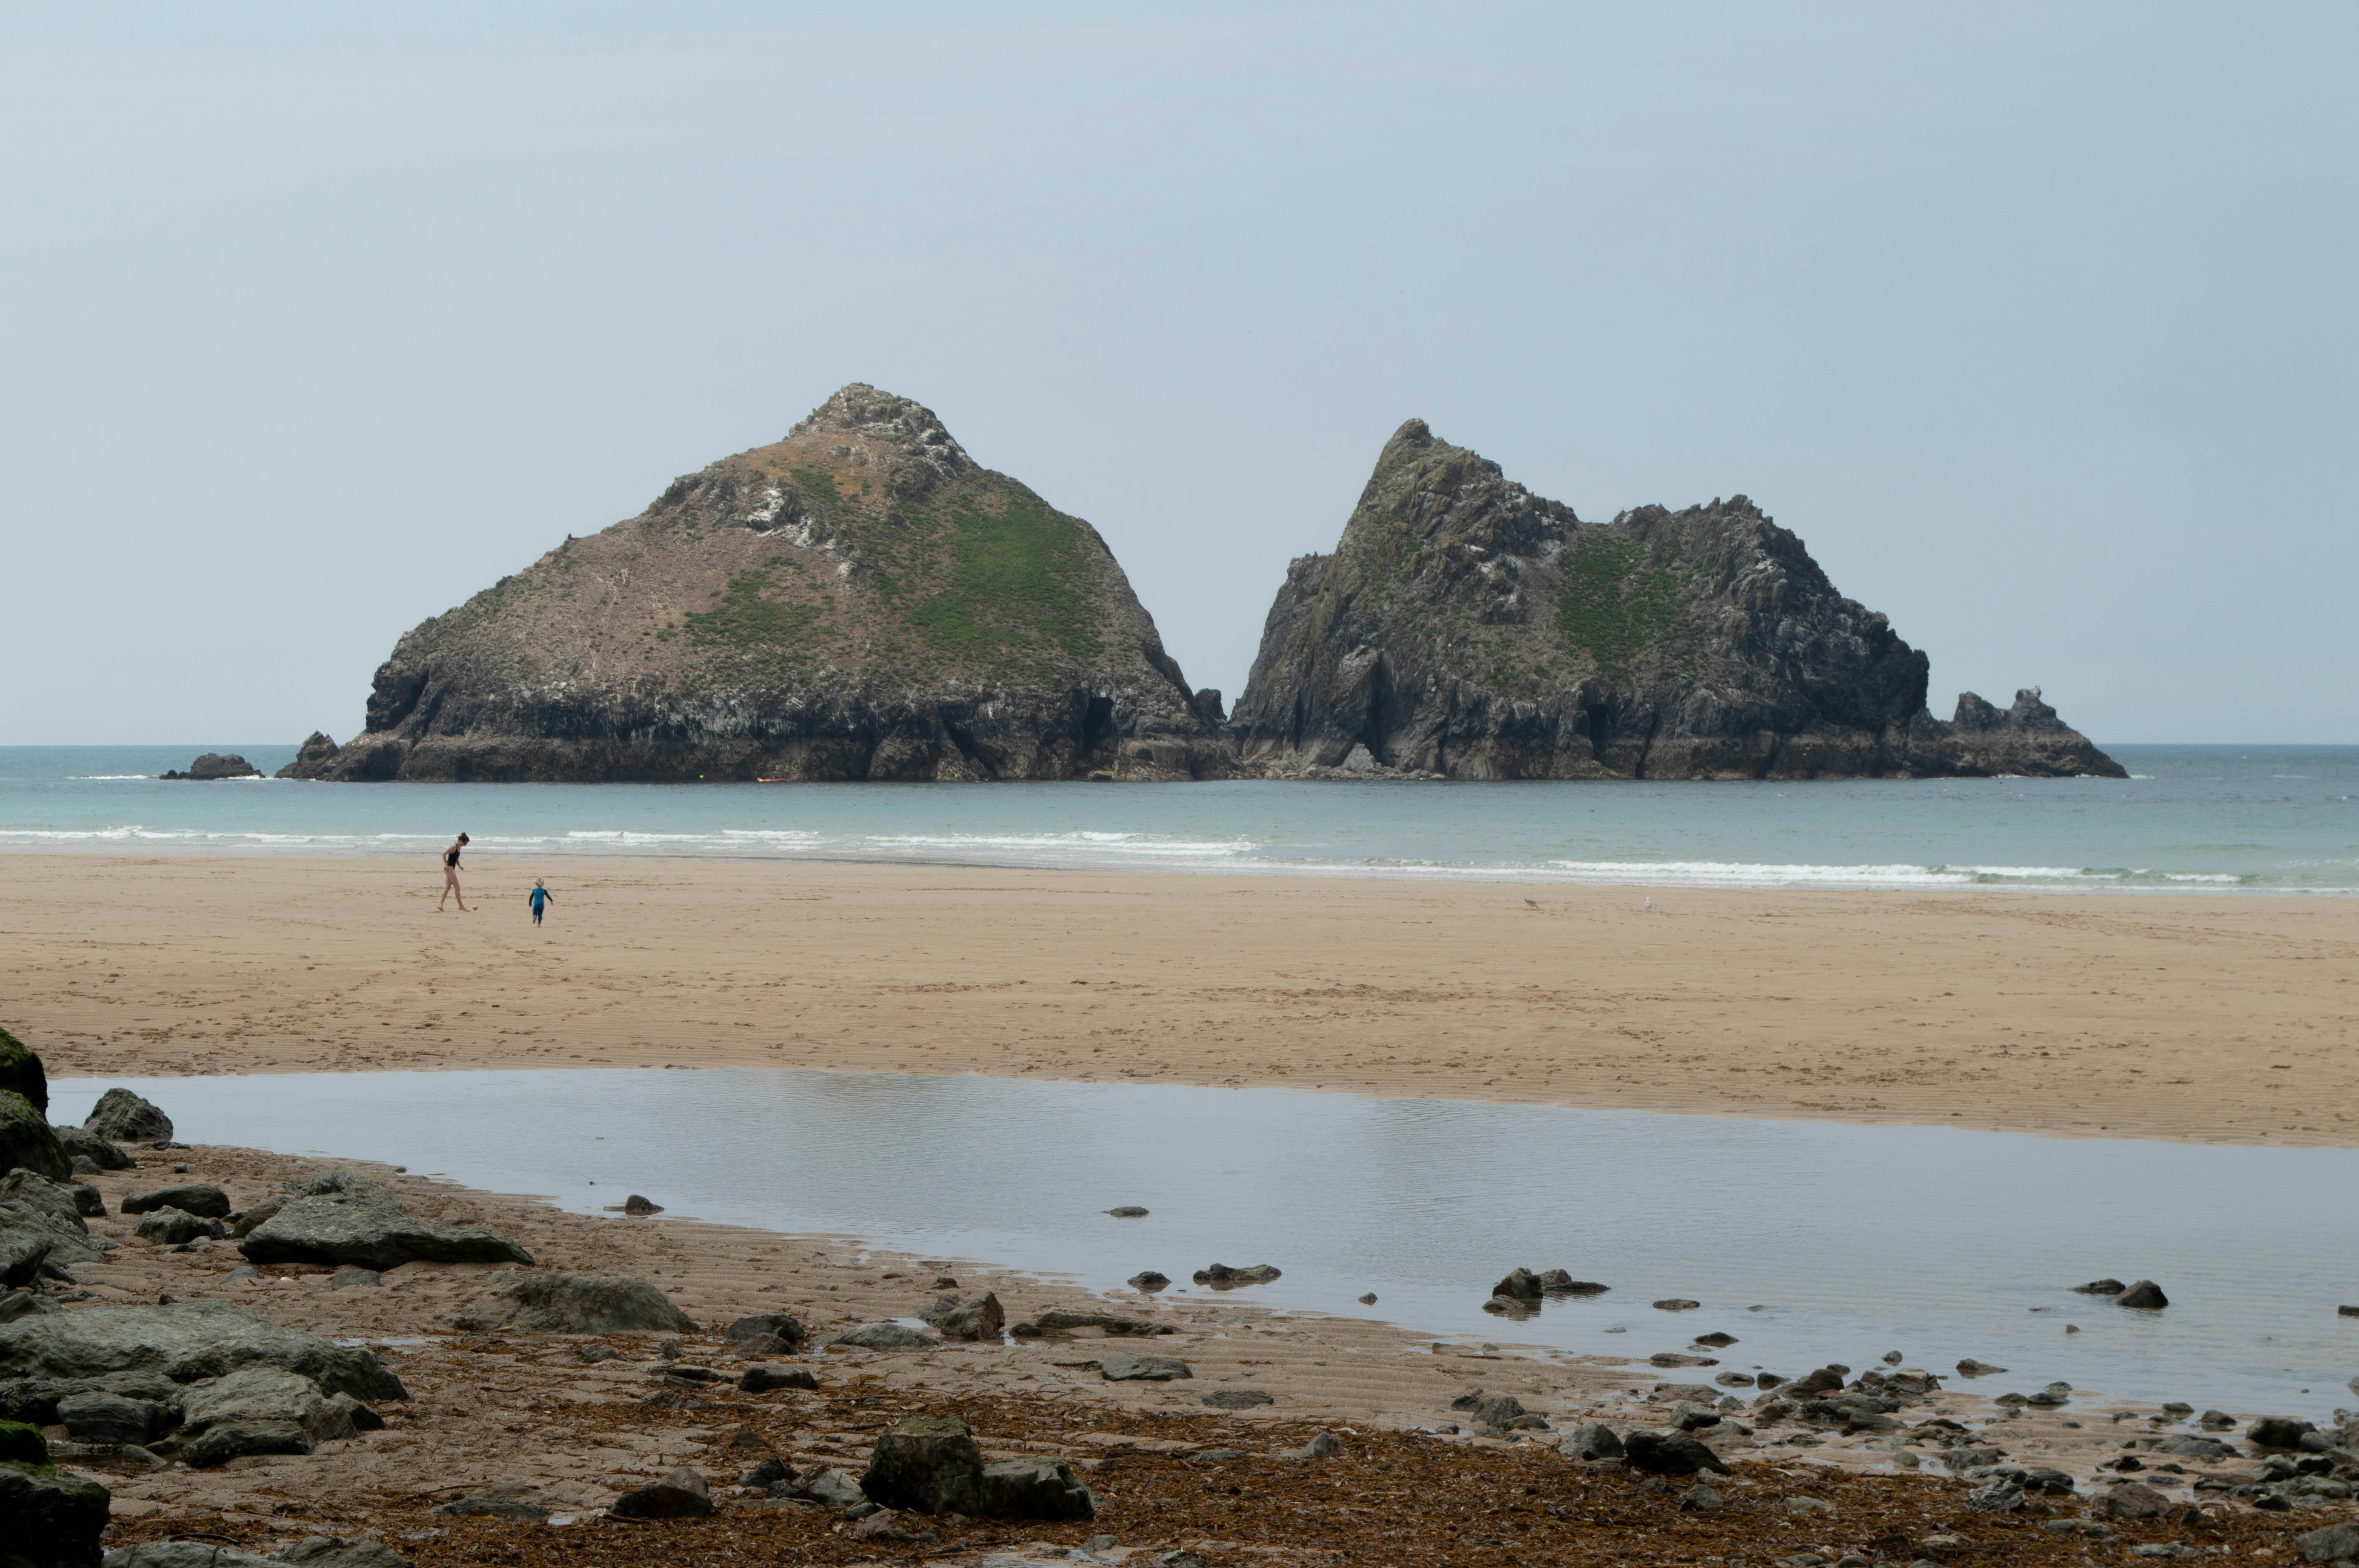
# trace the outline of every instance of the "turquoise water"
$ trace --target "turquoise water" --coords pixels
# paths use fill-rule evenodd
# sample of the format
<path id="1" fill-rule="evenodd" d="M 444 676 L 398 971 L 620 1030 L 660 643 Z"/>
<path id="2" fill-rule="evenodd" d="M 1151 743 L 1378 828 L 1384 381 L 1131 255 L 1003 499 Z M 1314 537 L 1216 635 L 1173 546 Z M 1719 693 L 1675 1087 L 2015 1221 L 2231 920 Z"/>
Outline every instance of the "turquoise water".
<path id="1" fill-rule="evenodd" d="M 1189 1275 L 1212 1262 L 1278 1265 L 1282 1278 L 1219 1300 L 1391 1322 L 1415 1332 L 1630 1358 L 1651 1379 L 1645 1359 L 1715 1329 L 1737 1336 L 1722 1367 L 1794 1373 L 1832 1360 L 1872 1367 L 1886 1350 L 1944 1373 L 1965 1356 L 2010 1368 L 1976 1390 L 2028 1392 L 2061 1378 L 2085 1409 L 2125 1398 L 2325 1418 L 2359 1368 L 2359 1322 L 2335 1311 L 2359 1295 L 2359 1238 L 2349 1202 L 2359 1151 L 2234 1148 L 1236 1089 L 765 1069 L 261 1075 L 130 1081 L 168 1112 L 180 1139 L 405 1164 L 484 1190 L 538 1194 L 584 1214 L 640 1191 L 681 1216 L 825 1237 L 950 1261 L 976 1259 L 1122 1294 L 1126 1277 L 1151 1267 L 1176 1280 L 1175 1299 L 1201 1301 Z M 1483 1312 L 1492 1282 L 1516 1265 L 1560 1268 L 1613 1288 L 1512 1320 Z M 2172 1301 L 2164 1312 L 2131 1312 L 2069 1287 L 2104 1275 L 2159 1281 Z M 51 1084 L 58 1115 L 77 1119 L 106 1085 L 66 1078 Z M 1648 1304 L 1676 1295 L 1703 1305 L 1674 1315 Z M 1147 1217 L 1116 1221 L 1102 1210 L 1144 1205 Z"/>
<path id="2" fill-rule="evenodd" d="M 0 849 L 430 854 L 463 828 L 482 853 L 792 857 L 1093 869 L 1464 878 L 1683 886 L 2015 887 L 2089 891 L 2339 892 L 2359 890 L 2359 746 L 2114 746 L 2133 778 L 1922 782 L 1386 784 L 485 785 L 161 782 L 151 775 L 187 765 L 201 748 L 188 747 L 0 748 Z M 291 745 L 216 745 L 272 771 L 293 756 Z"/>

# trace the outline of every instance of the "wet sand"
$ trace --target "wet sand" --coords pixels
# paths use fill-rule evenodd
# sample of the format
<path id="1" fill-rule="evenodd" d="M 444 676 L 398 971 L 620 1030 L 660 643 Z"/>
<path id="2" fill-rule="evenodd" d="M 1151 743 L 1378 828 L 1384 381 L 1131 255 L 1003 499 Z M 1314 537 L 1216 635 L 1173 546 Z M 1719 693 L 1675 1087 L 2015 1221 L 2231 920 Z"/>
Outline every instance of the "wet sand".
<path id="1" fill-rule="evenodd" d="M 2351 1057 L 2359 900 L 2276 897 L 1679 891 L 1350 880 L 1049 872 L 773 861 L 476 858 L 466 883 L 477 914 L 436 913 L 439 869 L 405 860 L 12 854 L 0 942 L 12 975 L 9 1018 L 60 1076 L 492 1066 L 764 1065 L 1231 1085 L 2198 1141 L 2359 1144 L 2359 1060 Z M 523 899 L 537 874 L 558 894 L 546 927 L 532 926 Z"/>

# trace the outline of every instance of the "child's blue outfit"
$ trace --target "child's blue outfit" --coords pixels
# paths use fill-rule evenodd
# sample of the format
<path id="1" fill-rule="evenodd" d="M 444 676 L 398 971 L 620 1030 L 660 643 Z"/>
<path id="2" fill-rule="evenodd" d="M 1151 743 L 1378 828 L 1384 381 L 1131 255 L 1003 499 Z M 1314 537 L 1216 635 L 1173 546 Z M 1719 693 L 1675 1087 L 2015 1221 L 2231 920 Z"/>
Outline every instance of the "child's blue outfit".
<path id="1" fill-rule="evenodd" d="M 550 896 L 545 888 L 536 886 L 529 894 L 530 908 L 535 925 L 541 925 L 545 907 Z"/>

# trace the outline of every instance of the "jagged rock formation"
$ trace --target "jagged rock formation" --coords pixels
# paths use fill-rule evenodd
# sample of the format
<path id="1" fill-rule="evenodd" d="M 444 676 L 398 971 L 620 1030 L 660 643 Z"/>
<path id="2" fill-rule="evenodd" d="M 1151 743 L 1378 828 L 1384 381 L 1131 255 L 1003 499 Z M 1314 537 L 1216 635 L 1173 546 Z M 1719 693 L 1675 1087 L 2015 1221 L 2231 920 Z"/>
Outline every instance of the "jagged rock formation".
<path id="1" fill-rule="evenodd" d="M 1435 438 L 1423 421 L 1409 420 L 1388 441 L 1334 554 L 1294 560 L 1269 613 L 1261 647 L 1233 721 L 1248 767 L 1279 774 L 1328 771 L 1421 773 L 1464 779 L 1613 778 L 1689 779 L 2124 774 L 2118 765 L 2060 720 L 2032 687 L 2004 712 L 1969 693 L 1947 724 L 1926 710 L 1928 660 L 1893 633 L 1885 618 L 1840 595 L 1798 539 L 1741 496 L 1676 513 L 1647 505 L 1597 525 L 1506 479 L 1496 463 Z"/>
<path id="2" fill-rule="evenodd" d="M 404 635 L 375 677 L 364 732 L 341 747 L 316 734 L 288 774 L 333 780 L 539 781 L 747 779 L 901 780 L 1200 777 L 1229 771 L 1214 695 L 1208 711 L 1190 689 L 1100 535 L 1011 478 L 979 467 L 922 406 L 858 384 L 843 388 L 779 442 L 723 460 L 675 481 L 639 516 L 576 540 Z"/>

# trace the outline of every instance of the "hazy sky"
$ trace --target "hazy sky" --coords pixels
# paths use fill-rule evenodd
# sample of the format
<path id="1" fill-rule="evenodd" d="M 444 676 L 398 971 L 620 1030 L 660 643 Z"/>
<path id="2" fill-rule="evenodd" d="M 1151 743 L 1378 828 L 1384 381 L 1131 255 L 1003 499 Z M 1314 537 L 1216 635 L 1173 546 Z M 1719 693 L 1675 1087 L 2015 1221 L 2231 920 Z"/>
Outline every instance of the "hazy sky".
<path id="1" fill-rule="evenodd" d="M 1287 559 L 1332 546 L 1384 438 L 1411 415 L 1590 517 L 1745 492 L 1803 538 L 1836 582 L 1932 656 L 1934 709 L 2032 683 L 2098 741 L 2359 741 L 2353 486 L 2359 379 L 2358 6 L 2248 5 L 895 6 L 892 23 L 844 27 L 863 8 L 697 5 L 401 6 L 9 6 L 0 24 L 0 742 L 271 741 L 356 730 L 371 675 L 400 633 L 576 535 L 638 513 L 675 475 L 778 436 L 842 383 L 863 379 L 930 405 L 973 455 L 1101 528 L 1191 680 L 1237 694 Z"/>

